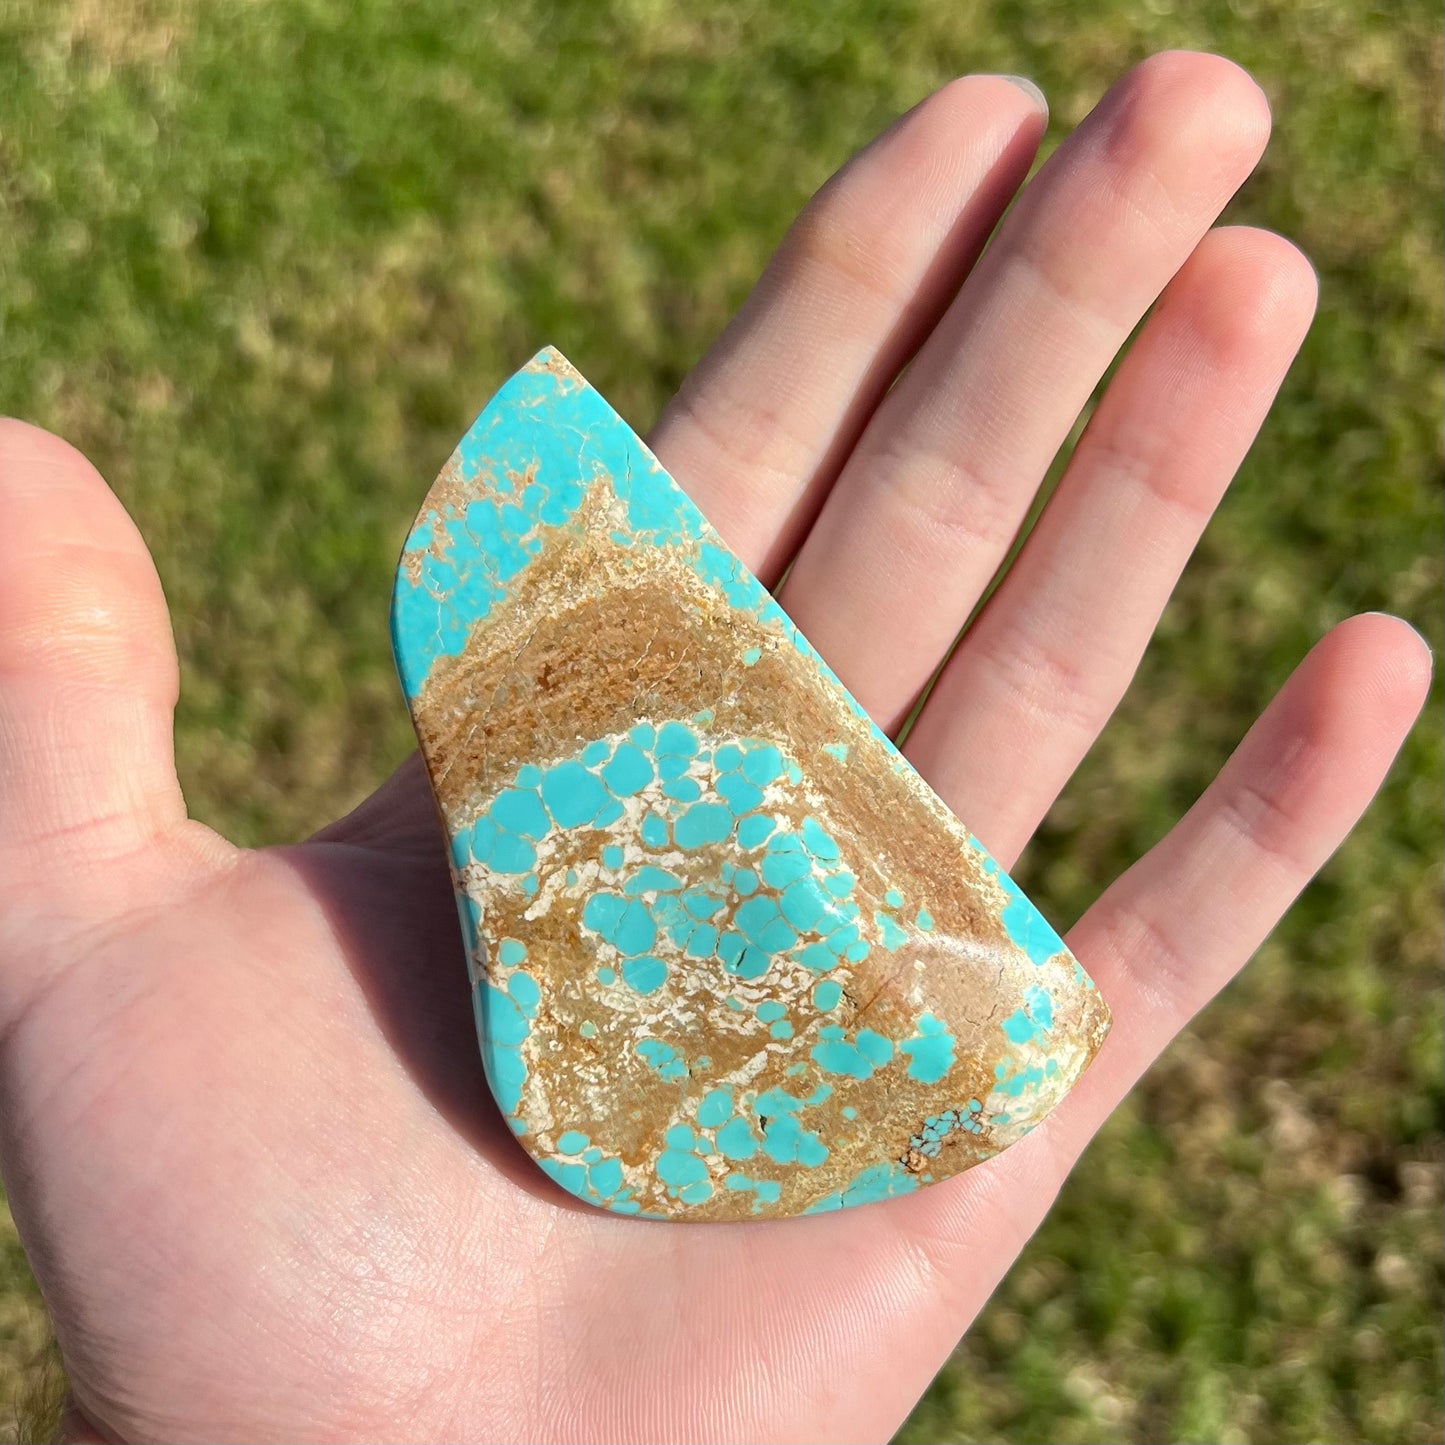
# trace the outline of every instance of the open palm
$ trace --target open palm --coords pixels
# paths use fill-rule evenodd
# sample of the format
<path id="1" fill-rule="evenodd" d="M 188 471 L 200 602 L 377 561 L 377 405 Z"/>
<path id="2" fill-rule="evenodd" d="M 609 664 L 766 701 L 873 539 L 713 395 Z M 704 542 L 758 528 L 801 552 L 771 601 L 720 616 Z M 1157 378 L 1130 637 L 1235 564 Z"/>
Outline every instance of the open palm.
<path id="1" fill-rule="evenodd" d="M 1343 623 L 1310 654 L 1193 811 L 1083 917 L 1068 939 L 1113 1007 L 1116 1025 L 1099 1059 L 1058 1113 L 1008 1154 L 955 1180 L 884 1205 L 796 1221 L 689 1227 L 639 1223 L 589 1209 L 549 1185 L 502 1126 L 482 1081 L 441 833 L 415 758 L 359 810 L 299 847 L 239 851 L 185 816 L 170 744 L 177 671 L 163 600 L 144 545 L 104 483 L 72 449 L 31 427 L 5 422 L 0 440 L 0 1152 L 18 1223 L 54 1320 L 75 1400 L 74 1432 L 123 1439 L 856 1439 L 893 1431 L 1036 1226 L 1091 1133 L 1174 1033 L 1236 971 L 1365 807 L 1423 699 L 1429 656 L 1407 626 L 1377 615 Z M 1156 298 L 1027 545 L 945 668 L 906 746 L 915 765 L 1003 863 L 1010 865 L 1122 695 L 1176 577 L 1268 407 L 1314 307 L 1311 268 L 1288 243 L 1260 231 L 1208 229 L 1265 146 L 1268 109 L 1247 75 L 1212 56 L 1161 55 L 1127 75 L 1022 194 L 981 260 L 980 251 L 1028 171 L 1045 119 L 1026 89 L 996 77 L 962 79 L 925 101 L 840 172 L 806 210 L 735 323 L 687 383 L 650 438 L 663 462 L 750 566 L 785 606 L 883 728 L 896 730 L 1000 566 L 1046 470 L 1102 374 Z"/>

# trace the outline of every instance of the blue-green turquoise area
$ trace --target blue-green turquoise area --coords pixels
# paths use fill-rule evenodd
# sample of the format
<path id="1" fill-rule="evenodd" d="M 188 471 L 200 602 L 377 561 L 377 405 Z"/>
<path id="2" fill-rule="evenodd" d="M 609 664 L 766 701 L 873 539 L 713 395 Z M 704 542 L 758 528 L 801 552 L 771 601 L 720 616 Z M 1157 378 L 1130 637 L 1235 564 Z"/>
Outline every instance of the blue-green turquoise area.
<path id="1" fill-rule="evenodd" d="M 1087 1064 L 1107 1027 L 1107 1009 L 1057 933 L 883 736 L 629 428 L 556 352 L 546 351 L 510 380 L 463 440 L 423 507 L 399 566 L 393 613 L 395 655 L 447 830 L 486 1078 L 514 1134 L 552 1180 L 581 1199 L 618 1213 L 665 1219 L 724 1219 L 826 1211 L 904 1195 L 986 1159 L 1036 1126 Z"/>

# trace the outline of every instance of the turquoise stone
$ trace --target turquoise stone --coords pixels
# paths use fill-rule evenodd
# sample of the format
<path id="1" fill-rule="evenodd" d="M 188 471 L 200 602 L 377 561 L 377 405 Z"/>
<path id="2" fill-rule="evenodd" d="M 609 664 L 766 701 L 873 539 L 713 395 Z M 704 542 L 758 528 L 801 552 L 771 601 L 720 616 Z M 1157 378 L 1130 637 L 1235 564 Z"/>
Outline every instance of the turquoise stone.
<path id="1" fill-rule="evenodd" d="M 1030 901 L 905 761 L 627 425 L 556 351 L 547 349 L 505 383 L 461 442 L 424 501 L 401 556 L 391 614 L 396 661 L 448 839 L 483 1063 L 496 1102 L 523 1147 L 564 1190 L 616 1213 L 687 1221 L 782 1216 L 841 1208 L 904 1194 L 987 1159 L 1032 1129 L 1094 1057 L 1109 1015 L 1087 975 Z"/>

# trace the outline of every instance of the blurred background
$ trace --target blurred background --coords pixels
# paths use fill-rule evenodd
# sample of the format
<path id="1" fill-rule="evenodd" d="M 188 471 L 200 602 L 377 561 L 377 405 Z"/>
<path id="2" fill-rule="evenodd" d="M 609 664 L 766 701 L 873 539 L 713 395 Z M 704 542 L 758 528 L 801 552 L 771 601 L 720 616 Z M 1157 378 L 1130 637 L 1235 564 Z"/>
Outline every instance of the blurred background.
<path id="1" fill-rule="evenodd" d="M 294 839 L 358 801 L 412 746 L 388 651 L 385 613 L 397 547 L 423 489 L 493 387 L 543 341 L 555 342 L 641 430 L 722 327 L 800 204 L 852 151 L 937 84 L 971 69 L 1033 76 L 1053 102 L 1050 150 L 1127 64 L 1160 47 L 1216 48 L 1253 68 L 1276 108 L 1276 139 L 1231 216 L 1281 230 L 1302 243 L 1322 273 L 1321 315 L 1268 425 L 1181 587 L 1121 714 L 1052 814 L 1022 875 L 1064 924 L 1184 810 L 1309 643 L 1352 610 L 1393 609 L 1442 647 L 1441 414 L 1441 30 L 1437 5 L 1356 0 L 930 0 L 669 4 L 656 0 L 230 0 L 0 0 L 0 409 L 57 430 L 89 453 L 123 498 L 153 547 L 174 614 L 185 679 L 177 730 L 181 775 L 193 813 L 246 843 Z M 1442 1423 L 1442 749 L 1439 688 L 1370 816 L 1239 981 L 1170 1053 L 1097 1141 L 1045 1227 L 902 1433 L 903 1441 L 1428 1441 Z M 0 1438 L 22 1437 L 53 1375 L 45 1320 L 7 1214 L 0 1210 Z"/>

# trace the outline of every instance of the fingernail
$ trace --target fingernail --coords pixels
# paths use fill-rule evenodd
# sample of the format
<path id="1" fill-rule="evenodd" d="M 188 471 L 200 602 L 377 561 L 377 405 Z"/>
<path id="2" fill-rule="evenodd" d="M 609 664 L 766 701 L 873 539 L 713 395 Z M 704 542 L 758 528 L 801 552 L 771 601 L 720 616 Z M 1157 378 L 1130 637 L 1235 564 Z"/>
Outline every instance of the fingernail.
<path id="1" fill-rule="evenodd" d="M 1371 610 L 1360 614 L 1361 616 L 1379 618 L 1404 626 L 1412 632 L 1420 648 L 1429 660 L 1432 670 L 1435 659 L 1435 651 L 1430 642 L 1417 627 L 1400 615 L 1380 610 Z"/>
<path id="2" fill-rule="evenodd" d="M 1041 114 L 1047 116 L 1049 111 L 1047 99 L 1038 85 L 1027 77 L 1011 74 L 1004 74 L 999 77 L 1013 84 L 1027 95 Z"/>

